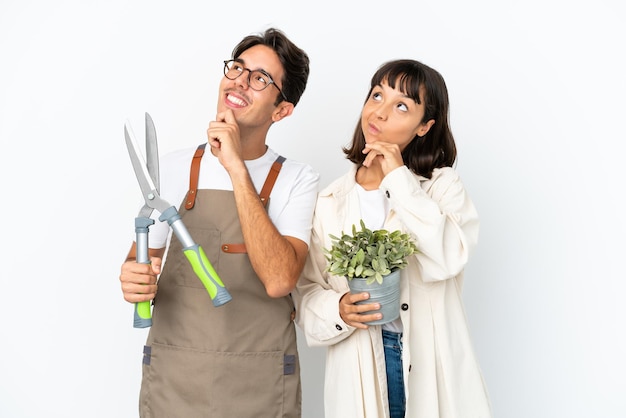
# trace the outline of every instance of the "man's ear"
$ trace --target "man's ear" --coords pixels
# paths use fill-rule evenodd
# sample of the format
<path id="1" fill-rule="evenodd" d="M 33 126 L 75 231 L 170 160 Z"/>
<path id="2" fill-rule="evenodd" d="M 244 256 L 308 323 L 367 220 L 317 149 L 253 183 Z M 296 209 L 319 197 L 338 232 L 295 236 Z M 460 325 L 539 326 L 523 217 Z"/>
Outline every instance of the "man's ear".
<path id="1" fill-rule="evenodd" d="M 286 101 L 282 101 L 276 108 L 273 113 L 272 118 L 273 122 L 277 122 L 286 117 L 290 116 L 292 113 L 294 109 L 294 105 L 291 103 Z"/>
<path id="2" fill-rule="evenodd" d="M 422 137 L 426 135 L 430 129 L 435 123 L 435 121 L 436 120 L 432 119 L 428 121 L 428 122 L 420 124 L 416 132 L 416 136 Z"/>

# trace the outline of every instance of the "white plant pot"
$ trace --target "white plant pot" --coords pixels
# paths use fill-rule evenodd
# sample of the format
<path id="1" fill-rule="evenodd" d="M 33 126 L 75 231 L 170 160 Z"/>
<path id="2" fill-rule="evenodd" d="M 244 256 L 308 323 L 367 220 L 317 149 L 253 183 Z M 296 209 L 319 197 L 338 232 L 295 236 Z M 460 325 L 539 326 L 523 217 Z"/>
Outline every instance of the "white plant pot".
<path id="1" fill-rule="evenodd" d="M 357 303 L 359 304 L 380 303 L 380 309 L 375 311 L 369 311 L 365 313 L 369 314 L 379 312 L 383 314 L 382 319 L 365 323 L 369 325 L 381 325 L 392 321 L 398 318 L 400 314 L 400 270 L 398 269 L 388 275 L 383 277 L 383 283 L 381 284 L 376 281 L 368 285 L 365 278 L 354 278 L 348 281 L 351 293 L 369 292 L 370 298 L 364 301 Z"/>

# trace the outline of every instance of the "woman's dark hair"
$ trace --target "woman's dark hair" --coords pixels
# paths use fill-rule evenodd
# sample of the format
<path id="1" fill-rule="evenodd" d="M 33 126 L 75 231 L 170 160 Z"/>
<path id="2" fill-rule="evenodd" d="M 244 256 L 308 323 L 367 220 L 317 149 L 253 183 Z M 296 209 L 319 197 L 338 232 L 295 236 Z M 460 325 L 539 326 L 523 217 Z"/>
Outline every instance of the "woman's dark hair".
<path id="1" fill-rule="evenodd" d="M 275 51 L 283 67 L 284 71 L 281 83 L 282 87 L 281 89 L 286 98 L 295 106 L 299 101 L 305 89 L 309 74 L 309 58 L 305 51 L 298 47 L 280 30 L 273 28 L 269 28 L 264 32 L 247 36 L 240 41 L 235 47 L 232 52 L 232 58 L 236 59 L 245 51 L 250 48 L 257 45 L 264 45 L 269 47 Z M 275 104 L 278 105 L 283 99 L 279 92 Z"/>
<path id="2" fill-rule="evenodd" d="M 398 88 L 417 103 L 421 105 L 420 92 L 420 87 L 423 87 L 423 96 L 425 112 L 422 122 L 426 122 L 432 119 L 436 122 L 423 137 L 415 137 L 402 152 L 402 157 L 406 166 L 415 173 L 431 179 L 433 169 L 453 165 L 456 159 L 457 153 L 455 142 L 449 124 L 449 101 L 447 89 L 444 79 L 437 71 L 415 60 L 402 59 L 390 61 L 382 65 L 372 77 L 370 88 L 365 101 L 369 99 L 373 89 L 385 82 L 392 88 Z M 366 156 L 362 152 L 366 143 L 359 118 L 350 147 L 342 148 L 348 160 L 358 165 L 362 164 Z"/>

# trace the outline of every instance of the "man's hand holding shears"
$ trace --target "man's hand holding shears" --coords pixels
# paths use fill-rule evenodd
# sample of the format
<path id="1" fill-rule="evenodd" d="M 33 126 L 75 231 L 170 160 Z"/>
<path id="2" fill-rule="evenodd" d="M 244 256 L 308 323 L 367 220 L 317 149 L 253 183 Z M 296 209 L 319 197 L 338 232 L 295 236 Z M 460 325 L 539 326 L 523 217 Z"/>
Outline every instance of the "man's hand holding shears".
<path id="1" fill-rule="evenodd" d="M 132 303 L 147 302 L 151 301 L 156 296 L 157 290 L 157 278 L 161 270 L 161 266 L 163 249 L 158 250 L 150 249 L 149 254 L 150 264 L 141 264 L 136 262 L 136 244 L 133 243 L 126 262 L 122 265 L 120 277 L 121 287 L 125 300 Z"/>

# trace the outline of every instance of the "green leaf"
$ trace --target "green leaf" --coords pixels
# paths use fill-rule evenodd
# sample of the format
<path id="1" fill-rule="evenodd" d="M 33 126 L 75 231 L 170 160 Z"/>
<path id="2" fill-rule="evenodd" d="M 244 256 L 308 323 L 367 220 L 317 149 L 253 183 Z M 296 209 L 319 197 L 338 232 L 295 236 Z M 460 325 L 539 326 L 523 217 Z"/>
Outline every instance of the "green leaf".
<path id="1" fill-rule="evenodd" d="M 330 249 L 324 248 L 324 253 L 328 263 L 327 270 L 332 274 L 345 276 L 349 278 L 356 277 L 363 277 L 381 282 L 384 276 L 388 274 L 393 270 L 404 268 L 408 265 L 408 257 L 417 252 L 417 247 L 410 235 L 399 230 L 390 232 L 384 229 L 372 231 L 367 228 L 361 218 L 359 222 L 361 229 L 357 231 L 356 225 L 352 225 L 352 235 L 347 234 L 342 231 L 341 238 L 329 233 L 332 244 Z"/>
<path id="2" fill-rule="evenodd" d="M 364 270 L 362 265 L 357 265 L 355 269 L 355 275 L 356 277 L 360 277 L 362 274 L 363 270 Z"/>

